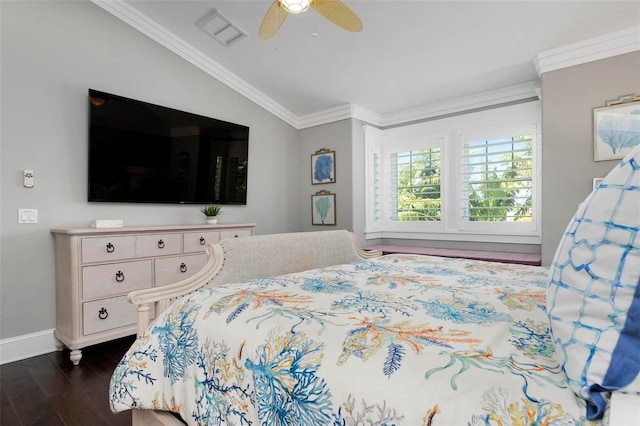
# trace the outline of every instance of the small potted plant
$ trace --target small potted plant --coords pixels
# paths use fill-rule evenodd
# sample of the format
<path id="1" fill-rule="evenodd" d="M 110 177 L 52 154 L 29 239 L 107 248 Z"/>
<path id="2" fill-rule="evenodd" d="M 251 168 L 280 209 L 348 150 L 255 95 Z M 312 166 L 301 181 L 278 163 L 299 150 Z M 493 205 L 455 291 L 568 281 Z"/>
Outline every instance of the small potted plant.
<path id="1" fill-rule="evenodd" d="M 200 211 L 206 216 L 206 222 L 210 224 L 216 224 L 217 222 L 217 217 L 220 213 L 221 211 L 221 207 L 217 205 L 209 205 L 205 207 Z"/>

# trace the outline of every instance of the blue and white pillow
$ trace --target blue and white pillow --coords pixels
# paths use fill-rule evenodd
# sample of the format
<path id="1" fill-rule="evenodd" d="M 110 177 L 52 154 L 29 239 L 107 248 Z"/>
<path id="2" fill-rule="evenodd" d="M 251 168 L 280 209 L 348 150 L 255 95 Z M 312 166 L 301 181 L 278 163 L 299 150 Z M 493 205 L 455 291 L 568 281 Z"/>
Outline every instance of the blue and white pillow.
<path id="1" fill-rule="evenodd" d="M 557 353 L 570 386 L 587 402 L 587 419 L 599 419 L 604 413 L 607 393 L 617 389 L 640 393 L 640 146 L 636 146 L 609 174 L 581 205 L 566 230 L 551 265 L 547 304 Z"/>

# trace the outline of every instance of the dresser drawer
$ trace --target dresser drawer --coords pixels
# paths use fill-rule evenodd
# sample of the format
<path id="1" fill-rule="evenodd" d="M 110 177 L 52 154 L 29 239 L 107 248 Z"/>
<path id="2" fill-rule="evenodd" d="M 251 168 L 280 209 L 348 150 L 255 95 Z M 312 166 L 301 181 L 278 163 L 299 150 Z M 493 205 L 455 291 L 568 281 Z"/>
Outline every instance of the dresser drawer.
<path id="1" fill-rule="evenodd" d="M 110 237 L 88 238 L 82 238 L 81 243 L 81 255 L 83 263 L 102 262 L 104 261 L 119 260 L 135 257 L 136 240 L 136 236 L 114 236 Z"/>
<path id="2" fill-rule="evenodd" d="M 86 266 L 82 268 L 82 296 L 84 300 L 121 294 L 126 294 L 134 290 L 148 288 L 152 288 L 152 273 L 153 271 L 152 260 L 147 260 L 143 261 L 116 263 L 112 264 L 91 266 Z"/>
<path id="3" fill-rule="evenodd" d="M 207 261 L 207 254 L 198 254 L 196 255 L 157 259 L 155 261 L 155 283 L 156 287 L 175 283 L 192 276 L 203 268 Z"/>
<path id="4" fill-rule="evenodd" d="M 140 257 L 146 257 L 181 254 L 182 235 L 177 233 L 172 234 L 160 234 L 137 236 L 137 255 Z"/>
<path id="5" fill-rule="evenodd" d="M 184 253 L 190 253 L 205 252 L 205 244 L 213 244 L 217 243 L 220 239 L 220 231 L 203 231 L 201 232 L 190 232 L 184 234 Z"/>
<path id="6" fill-rule="evenodd" d="M 251 230 L 247 229 L 239 229 L 237 230 L 230 230 L 220 231 L 220 241 L 230 238 L 242 237 L 246 236 L 250 236 L 252 235 Z"/>
<path id="7" fill-rule="evenodd" d="M 83 334 L 87 335 L 114 329 L 125 326 L 131 325 L 137 323 L 137 311 L 135 306 L 129 303 L 126 296 L 120 296 L 118 297 L 110 298 L 83 303 Z"/>

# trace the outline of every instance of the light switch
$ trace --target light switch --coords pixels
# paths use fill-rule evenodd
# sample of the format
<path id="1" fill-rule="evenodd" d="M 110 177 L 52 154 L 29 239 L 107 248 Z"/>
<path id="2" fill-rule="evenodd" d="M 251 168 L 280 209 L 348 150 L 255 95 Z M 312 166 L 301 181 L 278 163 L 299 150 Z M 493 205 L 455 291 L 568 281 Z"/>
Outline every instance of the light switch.
<path id="1" fill-rule="evenodd" d="M 33 224 L 38 223 L 38 209 L 18 209 L 18 224 Z"/>

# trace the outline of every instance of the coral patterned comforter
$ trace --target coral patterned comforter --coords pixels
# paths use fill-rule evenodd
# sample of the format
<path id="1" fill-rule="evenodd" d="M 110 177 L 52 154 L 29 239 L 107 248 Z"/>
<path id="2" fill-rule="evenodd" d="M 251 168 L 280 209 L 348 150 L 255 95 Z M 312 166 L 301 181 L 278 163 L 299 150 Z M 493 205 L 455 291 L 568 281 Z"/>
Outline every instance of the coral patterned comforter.
<path id="1" fill-rule="evenodd" d="M 132 408 L 173 411 L 189 424 L 208 425 L 447 425 L 585 425 L 584 407 L 567 386 L 554 353 L 545 303 L 547 268 L 411 255 L 389 255 L 367 261 L 202 290 L 176 302 L 141 335 L 118 364 L 110 382 L 110 402 L 114 412 Z"/>

